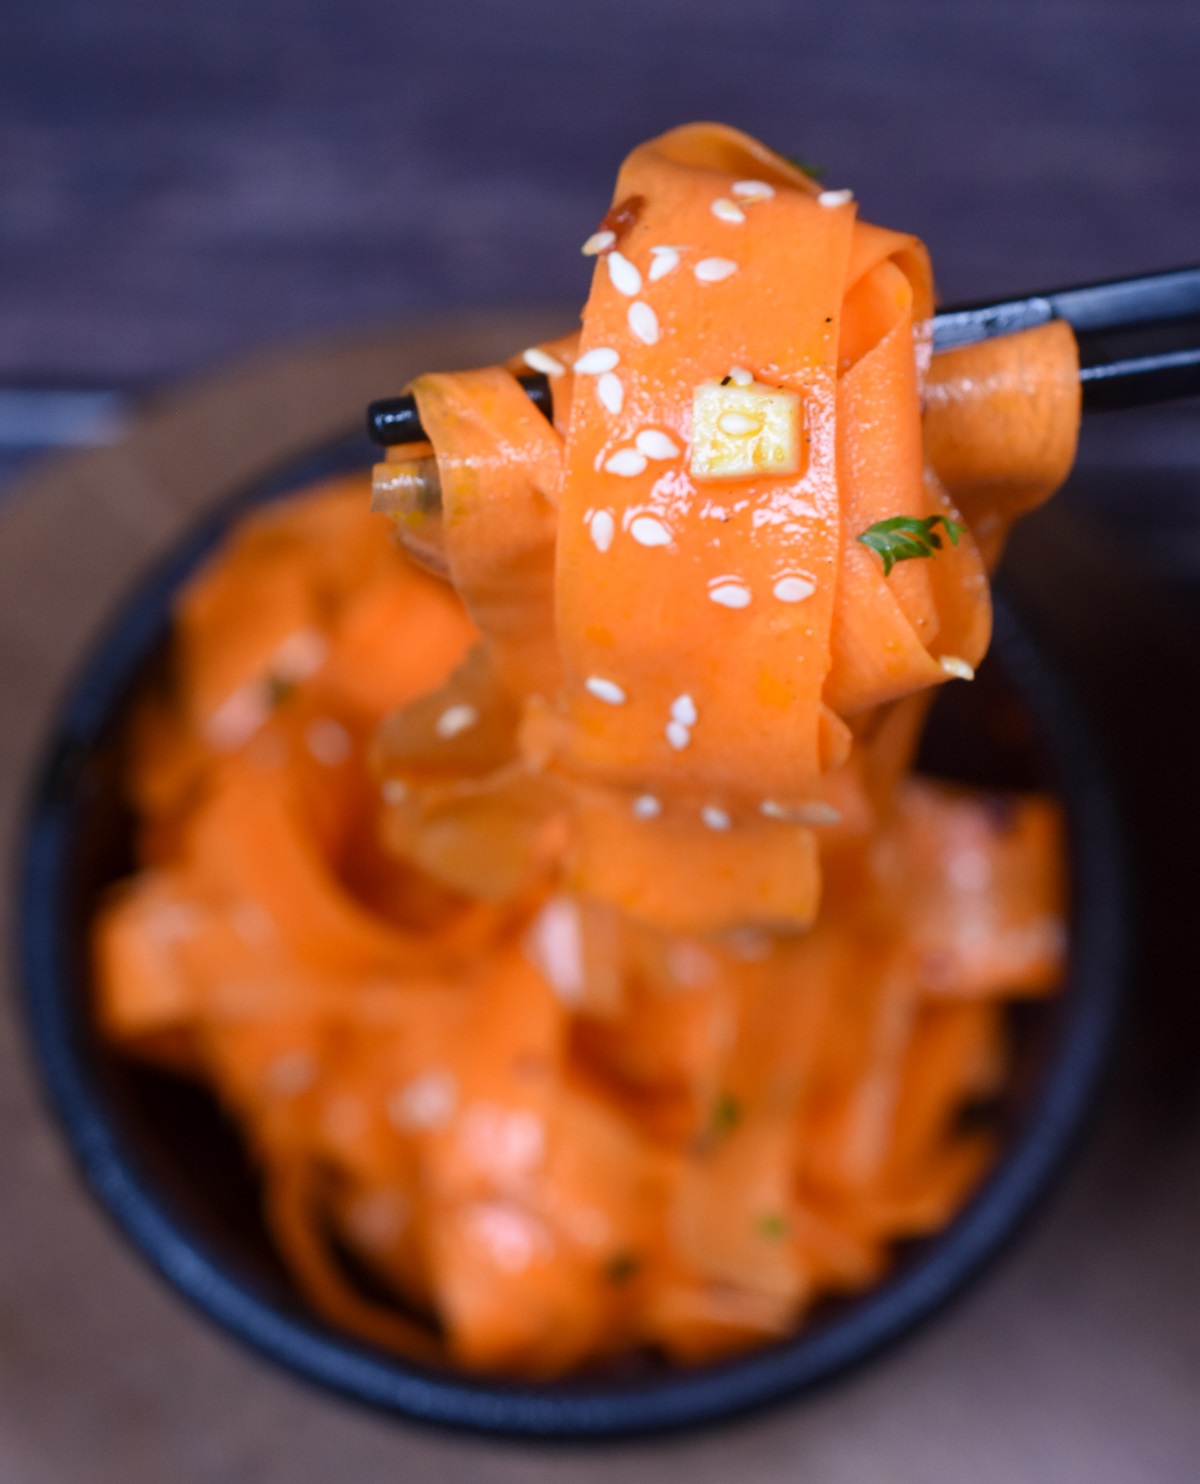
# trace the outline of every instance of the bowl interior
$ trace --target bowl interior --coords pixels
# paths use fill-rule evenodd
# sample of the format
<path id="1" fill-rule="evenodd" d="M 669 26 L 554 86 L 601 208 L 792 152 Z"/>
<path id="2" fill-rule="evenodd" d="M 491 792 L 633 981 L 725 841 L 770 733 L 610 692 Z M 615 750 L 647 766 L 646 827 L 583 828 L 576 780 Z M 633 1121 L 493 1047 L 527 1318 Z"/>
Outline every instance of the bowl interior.
<path id="1" fill-rule="evenodd" d="M 1012 1008 L 1013 1071 L 1002 1099 L 986 1112 L 1000 1130 L 1002 1155 L 982 1191 L 945 1233 L 903 1246 L 886 1282 L 871 1295 L 824 1304 L 799 1337 L 751 1357 L 693 1373 L 645 1371 L 534 1388 L 429 1376 L 329 1330 L 308 1309 L 274 1250 L 261 1219 L 258 1181 L 235 1127 L 201 1087 L 119 1054 L 97 1037 L 89 1011 L 88 923 L 108 886 L 134 869 L 132 823 L 121 789 L 124 738 L 133 700 L 166 658 L 172 596 L 241 510 L 330 472 L 361 465 L 365 452 L 356 440 L 270 482 L 221 511 L 136 594 L 87 664 L 52 747 L 30 827 L 24 910 L 26 986 L 35 1044 L 54 1101 L 90 1182 L 137 1243 L 168 1276 L 221 1321 L 288 1364 L 363 1398 L 419 1415 L 509 1431 L 572 1434 L 630 1431 L 711 1417 L 822 1379 L 909 1328 L 964 1282 L 1014 1227 L 1062 1156 L 1094 1085 L 1116 1007 L 1124 916 L 1115 821 L 1094 738 L 1059 677 L 1001 603 L 993 652 L 973 685 L 946 685 L 934 706 L 920 766 L 940 776 L 995 789 L 1050 788 L 1067 802 L 1072 868 L 1072 976 L 1063 996 Z"/>

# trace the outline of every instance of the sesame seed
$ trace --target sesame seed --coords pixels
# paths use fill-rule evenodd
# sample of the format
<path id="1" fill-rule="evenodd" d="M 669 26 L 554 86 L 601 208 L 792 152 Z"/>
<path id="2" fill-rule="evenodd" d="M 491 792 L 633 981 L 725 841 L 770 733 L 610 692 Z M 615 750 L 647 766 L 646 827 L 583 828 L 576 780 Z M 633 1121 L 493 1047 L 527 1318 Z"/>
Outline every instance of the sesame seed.
<path id="1" fill-rule="evenodd" d="M 715 283 L 723 280 L 738 271 L 738 265 L 734 262 L 724 258 L 714 257 L 703 259 L 696 264 L 694 270 L 694 275 L 698 281 L 705 283 Z"/>
<path id="2" fill-rule="evenodd" d="M 267 1068 L 266 1081 L 271 1091 L 285 1097 L 294 1097 L 308 1089 L 316 1079 L 317 1067 L 315 1059 L 310 1052 L 298 1048 L 283 1053 L 275 1058 Z"/>
<path id="3" fill-rule="evenodd" d="M 814 801 L 798 806 L 795 816 L 800 823 L 810 826 L 830 826 L 838 824 L 842 818 L 841 812 L 831 805 L 822 801 Z"/>
<path id="4" fill-rule="evenodd" d="M 736 203 L 726 198 L 719 198 L 711 203 L 710 209 L 713 215 L 723 221 L 733 224 L 743 223 L 746 219 L 744 213 Z"/>
<path id="5" fill-rule="evenodd" d="M 647 466 L 647 459 L 633 448 L 624 448 L 617 451 L 605 462 L 604 469 L 611 474 L 629 478 L 638 476 L 644 472 Z"/>
<path id="6" fill-rule="evenodd" d="M 829 826 L 838 824 L 842 818 L 840 811 L 824 801 L 817 800 L 786 806 L 773 800 L 763 800 L 760 805 L 760 813 L 767 818 L 810 826 Z"/>
<path id="7" fill-rule="evenodd" d="M 624 399 L 624 385 L 614 372 L 608 371 L 600 375 L 596 384 L 596 390 L 598 398 L 604 407 L 614 415 L 620 414 Z"/>
<path id="8" fill-rule="evenodd" d="M 214 747 L 223 751 L 232 751 L 247 742 L 270 717 L 271 703 L 265 692 L 266 688 L 247 684 L 236 689 L 204 723 L 205 739 Z"/>
<path id="9" fill-rule="evenodd" d="M 435 724 L 435 731 L 438 737 L 448 740 L 473 727 L 479 721 L 479 714 L 475 706 L 465 703 L 449 706 L 440 716 Z"/>
<path id="10" fill-rule="evenodd" d="M 579 907 L 570 897 L 559 895 L 549 899 L 533 922 L 525 942 L 526 951 L 560 1000 L 573 1005 L 579 1002 L 586 988 L 586 979 Z"/>
<path id="11" fill-rule="evenodd" d="M 289 682 L 298 683 L 315 673 L 324 662 L 328 649 L 328 644 L 322 633 L 310 628 L 296 630 L 286 638 L 276 651 L 272 668 L 279 678 Z"/>
<path id="12" fill-rule="evenodd" d="M 651 263 L 648 274 L 648 279 L 652 282 L 657 281 L 671 272 L 680 264 L 680 251 L 676 248 L 667 246 L 651 247 Z"/>
<path id="13" fill-rule="evenodd" d="M 610 280 L 617 291 L 628 297 L 633 297 L 641 291 L 642 285 L 641 273 L 620 251 L 614 250 L 608 254 L 606 259 Z"/>
<path id="14" fill-rule="evenodd" d="M 543 374 L 556 377 L 565 373 L 565 367 L 557 358 L 537 347 L 530 347 L 523 352 L 522 357 L 524 363 L 532 369 Z"/>
<path id="15" fill-rule="evenodd" d="M 616 682 L 597 676 L 590 676 L 584 682 L 586 690 L 596 698 L 610 705 L 619 705 L 624 704 L 627 698 L 624 689 Z"/>
<path id="16" fill-rule="evenodd" d="M 381 784 L 381 793 L 384 800 L 387 804 L 393 805 L 401 803 L 408 797 L 409 791 L 408 785 L 398 778 L 388 778 Z"/>
<path id="17" fill-rule="evenodd" d="M 950 655 L 940 657 L 939 662 L 940 666 L 944 672 L 953 677 L 969 681 L 975 678 L 974 668 L 961 658 Z"/>
<path id="18" fill-rule="evenodd" d="M 665 728 L 665 735 L 670 746 L 677 751 L 683 750 L 689 745 L 691 738 L 690 730 L 684 725 L 676 721 L 670 721 Z"/>
<path id="19" fill-rule="evenodd" d="M 336 767 L 346 761 L 352 751 L 352 741 L 349 733 L 339 722 L 331 718 L 315 718 L 305 731 L 305 744 L 311 756 L 325 767 Z"/>
<path id="20" fill-rule="evenodd" d="M 599 510 L 592 515 L 589 525 L 589 530 L 592 541 L 597 550 L 603 553 L 610 549 L 615 533 L 615 525 L 613 517 L 608 510 Z"/>
<path id="21" fill-rule="evenodd" d="M 752 600 L 751 590 L 741 582 L 725 580 L 710 588 L 709 597 L 713 602 L 731 609 L 741 609 L 749 606 Z"/>
<path id="22" fill-rule="evenodd" d="M 630 527 L 630 534 L 638 544 L 648 547 L 661 547 L 671 544 L 671 533 L 663 522 L 653 516 L 640 516 L 634 519 Z M 643 459 L 643 469 L 645 464 Z"/>
<path id="23" fill-rule="evenodd" d="M 775 188 L 766 182 L 758 180 L 742 180 L 734 183 L 731 189 L 733 195 L 737 196 L 747 201 L 763 200 L 773 197 L 775 193 Z"/>
<path id="24" fill-rule="evenodd" d="M 852 190 L 846 189 L 838 190 L 824 190 L 817 197 L 818 204 L 824 207 L 837 207 L 850 203 L 854 198 Z"/>
<path id="25" fill-rule="evenodd" d="M 763 425 L 762 419 L 753 417 L 738 411 L 727 411 L 720 415 L 717 422 L 718 428 L 728 436 L 739 437 L 747 437 L 761 432 Z"/>
<path id="26" fill-rule="evenodd" d="M 690 695 L 685 693 L 676 698 L 671 704 L 670 713 L 672 720 L 684 726 L 689 728 L 695 725 L 698 719 L 698 713 L 694 700 Z"/>
<path id="27" fill-rule="evenodd" d="M 703 822 L 708 828 L 719 831 L 729 830 L 731 823 L 731 819 L 727 812 L 715 806 L 708 805 L 701 809 L 701 817 Z"/>
<path id="28" fill-rule="evenodd" d="M 679 456 L 680 449 L 668 435 L 658 430 L 644 430 L 637 435 L 635 442 L 638 450 L 648 458 L 654 460 L 667 460 Z"/>
<path id="29" fill-rule="evenodd" d="M 752 385 L 754 379 L 751 372 L 740 366 L 732 366 L 728 373 L 729 380 L 735 385 L 743 387 Z"/>
<path id="30" fill-rule="evenodd" d="M 660 333 L 657 317 L 652 307 L 643 301 L 638 300 L 630 305 L 627 316 L 627 322 L 632 333 L 645 344 L 652 345 L 658 341 Z"/>
<path id="31" fill-rule="evenodd" d="M 612 247 L 616 241 L 616 234 L 610 230 L 602 230 L 594 233 L 586 240 L 581 249 L 582 254 L 590 256 L 597 255 Z"/>
<path id="32" fill-rule="evenodd" d="M 452 1117 L 458 1102 L 458 1088 L 456 1080 L 450 1072 L 439 1069 L 432 1069 L 421 1074 L 411 1082 L 388 1097 L 386 1105 L 389 1121 L 397 1128 L 406 1131 L 416 1129 L 435 1129 L 441 1127 Z"/>
<path id="33" fill-rule="evenodd" d="M 647 819 L 657 817 L 661 812 L 661 804 L 657 797 L 650 794 L 644 794 L 635 799 L 632 806 L 632 811 L 636 818 Z"/>
<path id="34" fill-rule="evenodd" d="M 810 580 L 802 576 L 790 575 L 780 579 L 774 584 L 773 594 L 778 601 L 792 604 L 800 602 L 812 595 L 815 590 L 815 584 Z"/>
<path id="35" fill-rule="evenodd" d="M 595 347 L 582 355 L 574 363 L 573 370 L 579 374 L 599 375 L 613 370 L 619 364 L 619 356 L 616 350 L 608 347 Z"/>

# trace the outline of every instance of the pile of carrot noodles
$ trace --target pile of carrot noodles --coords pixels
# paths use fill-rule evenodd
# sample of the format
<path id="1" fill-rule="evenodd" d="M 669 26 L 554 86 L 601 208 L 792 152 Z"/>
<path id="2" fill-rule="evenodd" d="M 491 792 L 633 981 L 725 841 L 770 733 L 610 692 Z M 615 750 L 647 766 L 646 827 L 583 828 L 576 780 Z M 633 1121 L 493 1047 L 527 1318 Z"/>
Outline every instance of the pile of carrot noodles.
<path id="1" fill-rule="evenodd" d="M 139 701 L 127 750 L 139 869 L 107 896 L 95 920 L 96 1017 L 111 1042 L 212 1088 L 253 1151 L 277 1246 L 310 1302 L 336 1326 L 423 1363 L 541 1379 L 648 1353 L 697 1364 L 789 1335 L 821 1297 L 866 1289 L 886 1272 L 898 1241 L 936 1231 L 963 1205 L 997 1153 L 984 1109 L 1008 1079 L 1010 1004 L 1056 990 L 1065 956 L 1061 818 L 1048 797 L 984 794 L 912 774 L 912 759 L 935 687 L 969 682 L 990 641 L 989 576 L 1014 518 L 1049 497 L 1071 467 L 1080 410 L 1075 342 L 1061 323 L 931 357 L 932 275 L 919 240 L 862 222 L 849 191 L 826 191 L 786 160 L 731 128 L 702 123 L 677 129 L 632 151 L 588 251 L 595 269 L 580 331 L 487 369 L 422 376 L 412 385 L 429 445 L 391 451 L 375 482 L 409 545 L 428 537 L 446 576 L 411 561 L 363 474 L 327 483 L 245 516 L 177 601 L 170 678 Z M 433 470 L 441 501 L 399 509 L 385 495 Z M 549 375 L 553 416 L 542 414 L 516 379 L 534 369 Z"/>

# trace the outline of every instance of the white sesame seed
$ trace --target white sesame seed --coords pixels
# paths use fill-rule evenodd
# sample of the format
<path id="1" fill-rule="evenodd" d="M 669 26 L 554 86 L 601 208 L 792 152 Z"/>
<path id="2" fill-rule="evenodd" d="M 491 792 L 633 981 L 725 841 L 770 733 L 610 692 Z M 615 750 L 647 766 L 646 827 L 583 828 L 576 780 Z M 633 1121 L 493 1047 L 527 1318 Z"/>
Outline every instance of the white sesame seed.
<path id="1" fill-rule="evenodd" d="M 732 366 L 728 373 L 729 379 L 735 386 L 744 387 L 752 385 L 754 378 L 750 371 L 740 366 Z"/>
<path id="2" fill-rule="evenodd" d="M 715 806 L 708 805 L 701 809 L 701 817 L 703 822 L 708 828 L 719 831 L 729 830 L 731 823 L 731 819 L 727 812 Z"/>
<path id="3" fill-rule="evenodd" d="M 637 300 L 630 305 L 627 316 L 627 322 L 632 333 L 645 344 L 650 345 L 656 344 L 660 336 L 660 331 L 657 317 L 652 307 L 642 300 Z"/>
<path id="4" fill-rule="evenodd" d="M 852 190 L 846 189 L 838 190 L 823 190 L 817 197 L 818 204 L 824 207 L 838 207 L 851 202 L 854 198 Z"/>
<path id="5" fill-rule="evenodd" d="M 610 230 L 602 230 L 594 233 L 586 240 L 581 249 L 582 254 L 590 256 L 597 255 L 612 247 L 616 240 L 616 234 Z"/>
<path id="6" fill-rule="evenodd" d="M 782 602 L 794 604 L 806 600 L 815 590 L 815 584 L 807 578 L 791 574 L 780 579 L 774 584 L 773 593 L 776 599 Z"/>
<path id="7" fill-rule="evenodd" d="M 842 818 L 841 812 L 831 805 L 822 801 L 814 801 L 798 806 L 795 816 L 800 823 L 810 826 L 830 826 L 838 824 Z"/>
<path id="8" fill-rule="evenodd" d="M 710 209 L 713 215 L 723 221 L 733 224 L 743 223 L 746 219 L 744 213 L 736 203 L 726 198 L 719 198 L 711 203 Z"/>
<path id="9" fill-rule="evenodd" d="M 674 750 L 679 751 L 684 749 L 689 745 L 691 738 L 690 730 L 684 725 L 676 721 L 671 721 L 666 725 L 665 732 L 668 743 Z"/>
<path id="10" fill-rule="evenodd" d="M 529 347 L 522 354 L 523 362 L 532 369 L 548 376 L 559 376 L 565 373 L 565 367 L 557 358 L 537 347 Z"/>
<path id="11" fill-rule="evenodd" d="M 949 655 L 940 657 L 939 662 L 940 666 L 944 672 L 953 677 L 969 681 L 975 679 L 975 670 L 964 660 L 956 656 Z"/>
<path id="12" fill-rule="evenodd" d="M 725 580 L 710 588 L 709 597 L 714 603 L 732 609 L 741 609 L 749 606 L 752 600 L 751 590 L 741 582 Z"/>
<path id="13" fill-rule="evenodd" d="M 206 740 L 214 747 L 223 751 L 232 751 L 250 739 L 270 717 L 271 703 L 265 685 L 246 684 L 234 691 L 207 720 L 204 725 Z"/>
<path id="14" fill-rule="evenodd" d="M 635 442 L 638 450 L 648 458 L 654 460 L 667 460 L 679 456 L 680 449 L 669 436 L 659 430 L 644 430 L 638 433 Z"/>
<path id="15" fill-rule="evenodd" d="M 386 1106 L 389 1120 L 396 1128 L 405 1131 L 416 1129 L 435 1129 L 444 1125 L 452 1117 L 458 1102 L 458 1088 L 456 1080 L 450 1072 L 439 1069 L 432 1069 L 421 1074 L 404 1087 L 395 1091 L 388 1097 Z"/>
<path id="16" fill-rule="evenodd" d="M 298 1048 L 283 1053 L 275 1058 L 267 1068 L 266 1081 L 271 1091 L 285 1097 L 294 1097 L 308 1089 L 316 1079 L 317 1067 L 315 1059 L 310 1052 Z"/>
<path id="17" fill-rule="evenodd" d="M 615 525 L 614 518 L 608 510 L 599 510 L 592 515 L 589 525 L 589 532 L 593 543 L 597 550 L 604 554 L 610 549 L 615 533 Z"/>
<path id="18" fill-rule="evenodd" d="M 653 516 L 639 516 L 632 521 L 629 532 L 638 544 L 648 547 L 661 547 L 671 544 L 671 533 L 663 522 Z M 645 464 L 643 459 L 643 469 Z"/>
<path id="19" fill-rule="evenodd" d="M 635 297 L 642 289 L 642 277 L 637 267 L 616 249 L 607 255 L 606 260 L 610 279 L 614 287 L 622 294 L 628 297 Z"/>
<path id="20" fill-rule="evenodd" d="M 349 733 L 339 722 L 331 718 L 316 718 L 308 726 L 305 733 L 305 744 L 311 756 L 325 767 L 336 767 L 346 761 L 352 751 L 352 741 Z"/>
<path id="21" fill-rule="evenodd" d="M 636 818 L 647 819 L 657 817 L 661 812 L 661 804 L 658 798 L 650 794 L 644 794 L 635 799 L 632 806 L 632 811 Z"/>
<path id="22" fill-rule="evenodd" d="M 586 690 L 596 698 L 610 705 L 619 705 L 624 704 L 627 698 L 624 689 L 616 682 L 597 676 L 590 676 L 584 682 Z"/>
<path id="23" fill-rule="evenodd" d="M 312 675 L 324 662 L 328 649 L 328 644 L 322 633 L 310 628 L 295 631 L 289 635 L 277 649 L 272 666 L 274 673 L 282 680 L 298 683 Z"/>
<path id="24" fill-rule="evenodd" d="M 408 797 L 409 791 L 408 785 L 402 780 L 397 778 L 388 778 L 381 784 L 381 795 L 386 803 L 392 805 L 401 803 Z"/>
<path id="25" fill-rule="evenodd" d="M 671 272 L 680 264 L 680 252 L 678 248 L 667 246 L 651 247 L 652 258 L 647 278 L 652 282 L 657 281 Z"/>
<path id="26" fill-rule="evenodd" d="M 475 706 L 465 703 L 460 703 L 448 707 L 440 716 L 435 724 L 435 731 L 438 737 L 448 740 L 473 727 L 479 721 L 479 714 Z"/>
<path id="27" fill-rule="evenodd" d="M 688 728 L 696 725 L 698 718 L 698 712 L 694 701 L 690 694 L 685 693 L 676 698 L 671 704 L 670 713 L 672 720 Z"/>
<path id="28" fill-rule="evenodd" d="M 557 995 L 565 1004 L 576 1004 L 582 998 L 586 985 L 581 924 L 579 906 L 570 898 L 562 895 L 549 898 L 533 922 L 525 944 L 527 952 Z"/>
<path id="29" fill-rule="evenodd" d="M 598 379 L 596 385 L 597 396 L 604 407 L 614 416 L 620 413 L 624 400 L 624 390 L 623 383 L 613 371 L 603 372 Z"/>
<path id="30" fill-rule="evenodd" d="M 609 473 L 623 477 L 635 477 L 643 473 L 647 466 L 647 459 L 633 448 L 624 448 L 617 451 L 605 462 L 604 469 Z"/>
<path id="31" fill-rule="evenodd" d="M 783 805 L 773 800 L 764 800 L 760 805 L 760 812 L 767 818 L 810 826 L 828 826 L 838 824 L 843 816 L 837 809 L 823 801 L 811 801 L 790 806 Z"/>
<path id="32" fill-rule="evenodd" d="M 616 350 L 608 347 L 595 347 L 584 354 L 575 361 L 573 368 L 576 373 L 592 375 L 599 375 L 613 370 L 619 364 L 619 356 Z"/>
<path id="33" fill-rule="evenodd" d="M 776 190 L 769 183 L 758 180 L 742 180 L 734 183 L 731 189 L 732 194 L 748 201 L 768 199 L 774 196 Z"/>
<path id="34" fill-rule="evenodd" d="M 737 437 L 745 437 L 761 432 L 763 425 L 762 419 L 750 416 L 739 411 L 726 411 L 720 415 L 717 421 L 718 428 L 728 436 Z"/>
<path id="35" fill-rule="evenodd" d="M 384 1188 L 370 1188 L 354 1196 L 344 1209 L 342 1220 L 355 1243 L 366 1250 L 383 1254 L 393 1247 L 409 1225 L 411 1210 L 408 1200 L 400 1191 Z"/>
<path id="36" fill-rule="evenodd" d="M 739 266 L 734 262 L 725 258 L 713 257 L 700 260 L 694 267 L 694 275 L 698 281 L 705 283 L 717 283 L 737 272 Z"/>

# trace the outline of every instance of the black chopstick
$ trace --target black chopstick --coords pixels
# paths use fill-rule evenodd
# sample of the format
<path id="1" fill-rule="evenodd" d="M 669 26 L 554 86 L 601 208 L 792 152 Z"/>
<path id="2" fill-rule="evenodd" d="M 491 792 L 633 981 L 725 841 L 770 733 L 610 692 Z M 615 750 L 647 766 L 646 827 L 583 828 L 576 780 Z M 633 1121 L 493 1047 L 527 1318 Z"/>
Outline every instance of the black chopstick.
<path id="1" fill-rule="evenodd" d="M 933 318 L 933 348 L 936 353 L 1063 319 L 1073 327 L 1080 345 L 1083 411 L 1114 410 L 1200 395 L 1200 266 L 1054 291 L 996 303 L 960 306 L 942 311 Z M 411 394 L 372 402 L 367 413 L 367 431 L 373 442 L 386 446 L 422 441 L 426 436 Z M 532 372 L 518 378 L 537 407 L 550 413 L 550 388 L 547 376 Z M 1158 333 L 1177 341 L 1181 334 L 1190 344 L 1157 347 L 1144 344 Z M 1122 337 L 1137 336 L 1137 353 L 1121 345 Z"/>

